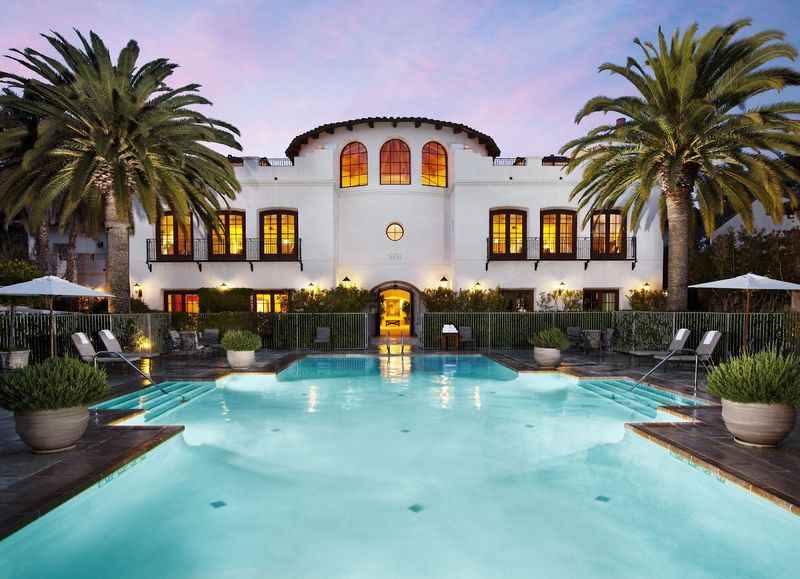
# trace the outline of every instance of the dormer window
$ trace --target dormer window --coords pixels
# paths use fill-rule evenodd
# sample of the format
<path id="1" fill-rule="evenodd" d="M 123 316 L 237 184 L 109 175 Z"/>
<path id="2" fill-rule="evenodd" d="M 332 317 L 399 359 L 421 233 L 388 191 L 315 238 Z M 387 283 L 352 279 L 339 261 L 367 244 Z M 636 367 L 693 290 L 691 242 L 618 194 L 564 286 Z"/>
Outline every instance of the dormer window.
<path id="1" fill-rule="evenodd" d="M 410 160 L 410 151 L 406 143 L 398 139 L 388 140 L 381 148 L 380 153 L 380 185 L 407 185 L 411 183 Z"/>

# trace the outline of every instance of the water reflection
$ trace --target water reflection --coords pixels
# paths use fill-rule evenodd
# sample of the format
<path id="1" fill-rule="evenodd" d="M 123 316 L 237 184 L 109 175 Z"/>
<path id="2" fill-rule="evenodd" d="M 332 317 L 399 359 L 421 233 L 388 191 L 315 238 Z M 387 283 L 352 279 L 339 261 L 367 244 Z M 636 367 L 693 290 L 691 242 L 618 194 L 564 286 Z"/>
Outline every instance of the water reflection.
<path id="1" fill-rule="evenodd" d="M 412 367 L 412 362 L 410 356 L 382 356 L 379 360 L 379 370 L 382 377 L 386 380 L 393 382 L 407 379 L 411 373 Z"/>
<path id="2" fill-rule="evenodd" d="M 439 395 L 440 407 L 443 409 L 449 409 L 450 407 L 451 400 L 454 396 L 454 392 L 452 387 L 448 384 L 443 384 L 439 389 Z"/>
<path id="3" fill-rule="evenodd" d="M 481 397 L 480 386 L 474 386 L 473 391 L 472 398 L 475 409 L 480 410 L 482 405 L 481 401 Z"/>
<path id="4" fill-rule="evenodd" d="M 318 400 L 318 387 L 315 385 L 309 385 L 308 396 L 307 413 L 315 413 L 317 408 Z"/>

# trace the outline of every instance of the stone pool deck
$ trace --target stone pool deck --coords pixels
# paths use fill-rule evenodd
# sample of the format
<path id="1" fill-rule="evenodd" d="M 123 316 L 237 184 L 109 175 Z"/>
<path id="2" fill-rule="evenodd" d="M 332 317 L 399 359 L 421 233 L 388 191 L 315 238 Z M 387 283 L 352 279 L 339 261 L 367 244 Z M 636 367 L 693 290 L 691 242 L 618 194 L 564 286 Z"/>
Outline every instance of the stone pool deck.
<path id="1" fill-rule="evenodd" d="M 113 425 L 130 415 L 116 411 L 93 411 L 89 429 L 75 449 L 54 455 L 33 455 L 15 434 L 12 414 L 0 410 L 0 540 L 74 496 L 183 430 L 182 426 L 135 426 Z M 626 425 L 630 430 L 664 447 L 678 457 L 706 470 L 721 479 L 732 482 L 796 514 L 800 514 L 800 424 L 781 449 L 760 449 L 737 445 L 722 424 L 720 409 L 701 381 L 698 396 L 710 401 L 712 405 L 699 408 L 672 408 L 671 411 L 690 421 L 670 423 L 638 423 Z M 157 382 L 168 380 L 214 380 L 231 372 L 223 355 L 203 356 L 165 355 L 142 362 L 143 367 Z M 579 377 L 641 377 L 648 368 L 635 366 L 627 356 L 615 354 L 566 354 L 560 370 Z M 692 394 L 692 372 L 684 368 L 671 367 L 659 371 L 648 380 L 650 384 L 682 394 Z M 309 352 L 271 352 L 258 352 L 255 366 L 248 372 L 259 373 L 277 373 Z M 538 371 L 529 350 L 500 350 L 481 353 L 520 372 Z M 111 391 L 108 397 L 115 397 L 145 387 L 145 381 L 131 372 L 115 371 L 110 375 Z"/>

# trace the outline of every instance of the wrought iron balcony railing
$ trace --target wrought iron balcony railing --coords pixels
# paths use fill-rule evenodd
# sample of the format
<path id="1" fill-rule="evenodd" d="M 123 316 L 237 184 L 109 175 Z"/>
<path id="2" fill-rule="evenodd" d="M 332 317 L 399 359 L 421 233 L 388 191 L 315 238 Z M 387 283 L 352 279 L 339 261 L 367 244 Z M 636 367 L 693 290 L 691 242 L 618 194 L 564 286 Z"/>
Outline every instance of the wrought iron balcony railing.
<path id="1" fill-rule="evenodd" d="M 152 272 L 152 264 L 166 262 L 192 262 L 198 264 L 198 269 L 202 272 L 202 264 L 206 262 L 248 262 L 253 272 L 255 262 L 299 262 L 301 272 L 303 270 L 302 253 L 302 239 L 298 238 L 295 252 L 279 254 L 264 251 L 263 239 L 257 238 L 246 238 L 241 245 L 233 243 L 212 246 L 211 241 L 207 238 L 198 238 L 184 244 L 179 243 L 168 247 L 163 247 L 159 244 L 157 239 L 147 239 L 147 267 Z"/>
<path id="2" fill-rule="evenodd" d="M 494 245 L 491 238 L 486 239 L 486 270 L 488 271 L 489 263 L 497 261 L 529 261 L 534 263 L 534 268 L 538 270 L 539 263 L 543 261 L 583 261 L 585 270 L 591 261 L 631 261 L 631 269 L 635 268 L 637 261 L 637 249 L 635 236 L 618 239 L 601 236 L 596 237 L 550 238 L 531 237 L 523 238 L 521 244 L 502 240 Z"/>

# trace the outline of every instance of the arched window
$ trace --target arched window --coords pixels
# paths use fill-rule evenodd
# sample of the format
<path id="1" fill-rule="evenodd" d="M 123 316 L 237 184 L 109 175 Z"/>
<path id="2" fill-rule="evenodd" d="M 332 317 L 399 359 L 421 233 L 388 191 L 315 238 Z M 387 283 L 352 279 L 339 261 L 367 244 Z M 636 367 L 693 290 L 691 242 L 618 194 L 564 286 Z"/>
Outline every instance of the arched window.
<path id="1" fill-rule="evenodd" d="M 361 186 L 368 184 L 368 160 L 366 147 L 361 142 L 351 142 L 343 148 L 340 160 L 340 186 L 343 188 Z"/>
<path id="2" fill-rule="evenodd" d="M 447 156 L 445 148 L 439 143 L 431 141 L 425 144 L 422 150 L 422 164 L 421 181 L 422 185 L 441 187 L 447 187 Z"/>
<path id="3" fill-rule="evenodd" d="M 600 210 L 593 212 L 591 222 L 591 253 L 593 257 L 616 258 L 624 259 L 626 255 L 626 225 L 621 211 L 616 209 Z"/>
<path id="4" fill-rule="evenodd" d="M 524 210 L 504 209 L 490 210 L 490 253 L 493 259 L 504 260 L 525 260 L 527 255 L 527 214 Z"/>
<path id="5" fill-rule="evenodd" d="M 575 259 L 576 255 L 577 236 L 576 213 L 570 210 L 543 210 L 541 214 L 541 258 L 546 259 Z"/>
<path id="6" fill-rule="evenodd" d="M 380 185 L 405 185 L 410 184 L 411 180 L 410 173 L 410 151 L 407 145 L 401 140 L 397 139 L 387 141 L 381 148 L 380 153 Z"/>

